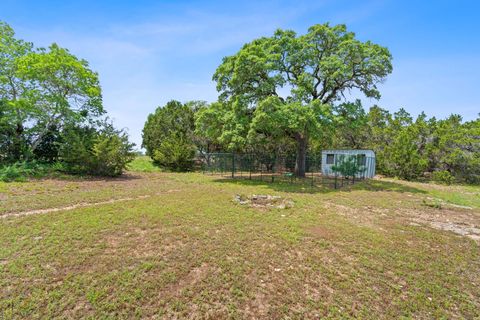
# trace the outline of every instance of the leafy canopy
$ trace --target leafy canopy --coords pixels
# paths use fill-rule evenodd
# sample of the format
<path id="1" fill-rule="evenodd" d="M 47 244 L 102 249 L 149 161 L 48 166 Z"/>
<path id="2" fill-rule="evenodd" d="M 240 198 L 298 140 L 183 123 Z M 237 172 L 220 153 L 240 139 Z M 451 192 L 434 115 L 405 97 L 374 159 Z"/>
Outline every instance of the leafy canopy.
<path id="1" fill-rule="evenodd" d="M 333 118 L 332 105 L 341 98 L 346 90 L 358 90 L 368 97 L 379 98 L 380 94 L 377 86 L 392 70 L 391 55 L 388 49 L 369 41 L 363 42 L 355 38 L 355 34 L 348 31 L 345 25 L 331 26 L 327 23 L 312 26 L 305 35 L 298 35 L 292 30 L 277 30 L 272 37 L 263 37 L 246 44 L 234 55 L 225 57 L 213 76 L 220 94 L 218 104 L 213 104 L 209 110 L 204 110 L 197 118 L 198 128 L 214 127 L 204 132 L 210 139 L 215 139 L 229 150 L 243 150 L 256 141 L 265 141 L 265 137 L 275 142 L 279 150 L 284 143 L 286 137 L 297 143 L 297 174 L 304 176 L 306 147 L 311 136 L 320 139 L 331 129 Z"/>
<path id="2" fill-rule="evenodd" d="M 194 141 L 194 110 L 198 108 L 202 108 L 202 104 L 197 102 L 192 102 L 185 104 L 172 100 L 163 107 L 158 107 L 155 112 L 149 115 L 143 130 L 143 141 L 142 146 L 146 148 L 146 153 L 153 159 L 155 163 L 168 169 L 184 171 L 192 168 L 196 149 Z"/>
<path id="3" fill-rule="evenodd" d="M 346 89 L 358 89 L 368 97 L 379 98 L 380 96 L 377 86 L 392 70 L 391 55 L 387 48 L 380 46 L 369 41 L 363 42 L 356 39 L 354 32 L 348 32 L 345 25 L 337 25 L 332 27 L 328 23 L 311 26 L 307 34 L 299 36 L 293 31 L 287 30 L 277 30 L 272 37 L 264 37 L 245 44 L 236 55 L 225 57 L 212 78 L 217 82 L 217 88 L 221 93 L 220 98 L 224 101 L 234 97 L 241 97 L 245 102 L 256 103 L 272 95 L 279 96 L 279 90 L 283 88 L 291 90 L 285 100 L 309 103 L 315 99 L 324 104 L 331 103 L 339 99 Z"/>

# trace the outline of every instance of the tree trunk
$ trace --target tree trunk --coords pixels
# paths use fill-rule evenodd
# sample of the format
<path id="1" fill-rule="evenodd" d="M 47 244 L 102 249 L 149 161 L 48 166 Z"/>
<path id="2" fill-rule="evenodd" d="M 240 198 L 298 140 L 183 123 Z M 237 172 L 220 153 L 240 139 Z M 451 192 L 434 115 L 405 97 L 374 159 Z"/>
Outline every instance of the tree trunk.
<path id="1" fill-rule="evenodd" d="M 25 152 L 24 143 L 24 139 L 23 135 L 24 131 L 24 127 L 22 122 L 17 122 L 15 132 L 14 141 L 14 153 L 15 161 L 19 161 L 24 159 L 21 157 L 26 157 Z"/>
<path id="2" fill-rule="evenodd" d="M 296 176 L 301 178 L 305 177 L 306 163 L 307 138 L 303 135 L 302 134 L 298 134 L 296 135 L 297 145 L 297 152 L 295 170 Z"/>

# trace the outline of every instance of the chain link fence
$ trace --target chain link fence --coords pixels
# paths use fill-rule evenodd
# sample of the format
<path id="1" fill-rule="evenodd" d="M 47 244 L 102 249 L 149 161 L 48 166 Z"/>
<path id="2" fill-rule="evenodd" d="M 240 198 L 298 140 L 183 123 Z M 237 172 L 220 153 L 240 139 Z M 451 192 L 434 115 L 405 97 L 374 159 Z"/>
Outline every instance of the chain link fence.
<path id="1" fill-rule="evenodd" d="M 314 154 L 306 157 L 305 177 L 298 177 L 295 173 L 296 155 L 290 155 L 244 154 L 230 153 L 210 153 L 205 154 L 198 158 L 204 173 L 210 175 L 216 175 L 228 178 L 237 179 L 241 179 L 258 180 L 268 182 L 280 182 L 310 184 L 312 186 L 316 186 L 323 185 L 328 187 L 337 189 L 349 184 L 353 184 L 368 177 L 367 173 L 374 169 L 376 159 L 363 156 L 344 156 L 336 158 L 334 165 L 327 166 L 324 162 L 322 172 L 322 156 Z"/>

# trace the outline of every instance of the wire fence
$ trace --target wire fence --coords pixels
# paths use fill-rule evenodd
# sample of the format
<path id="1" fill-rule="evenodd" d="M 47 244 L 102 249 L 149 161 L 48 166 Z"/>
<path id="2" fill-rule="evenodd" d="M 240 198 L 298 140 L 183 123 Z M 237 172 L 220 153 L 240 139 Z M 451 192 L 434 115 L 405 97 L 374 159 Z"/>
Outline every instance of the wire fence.
<path id="1" fill-rule="evenodd" d="M 305 173 L 305 177 L 298 177 L 295 172 L 296 156 L 292 155 L 243 154 L 231 153 L 210 153 L 204 155 L 198 159 L 202 165 L 202 170 L 205 174 L 222 176 L 227 178 L 257 180 L 268 182 L 280 182 L 310 184 L 312 186 L 317 186 L 321 185 L 337 189 L 347 185 L 352 184 L 369 177 L 370 172 L 374 172 L 375 162 L 374 158 L 362 156 L 338 155 L 333 162 L 327 160 L 325 155 L 307 155 L 306 160 Z"/>

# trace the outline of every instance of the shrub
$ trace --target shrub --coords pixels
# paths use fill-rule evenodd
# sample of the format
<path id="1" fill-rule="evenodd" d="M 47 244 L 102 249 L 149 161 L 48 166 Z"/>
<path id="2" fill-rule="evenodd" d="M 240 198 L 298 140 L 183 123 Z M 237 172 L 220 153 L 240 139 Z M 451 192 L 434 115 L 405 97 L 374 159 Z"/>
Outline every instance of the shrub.
<path id="1" fill-rule="evenodd" d="M 13 181 L 22 181 L 26 180 L 27 175 L 27 171 L 22 168 L 21 164 L 17 163 L 13 163 L 15 164 L 8 165 L 1 168 L 0 169 L 0 181 L 8 182 Z"/>
<path id="2" fill-rule="evenodd" d="M 444 183 L 448 185 L 449 185 L 455 181 L 455 180 L 454 176 L 448 171 L 446 170 L 442 170 L 440 171 L 434 171 L 432 174 L 432 179 L 437 182 Z"/>
<path id="3" fill-rule="evenodd" d="M 347 177 L 353 177 L 359 173 L 365 172 L 366 168 L 366 167 L 362 165 L 359 164 L 359 160 L 360 159 L 355 156 L 347 156 L 343 157 L 340 157 L 340 160 L 333 167 L 332 165 L 332 170 L 341 174 L 342 176 Z"/>
<path id="4" fill-rule="evenodd" d="M 153 157 L 154 162 L 160 166 L 174 171 L 188 171 L 192 169 L 194 164 L 193 158 L 194 158 L 196 150 L 195 146 L 190 142 L 185 140 L 185 139 L 173 137 L 168 137 L 160 144 L 154 152 Z"/>
<path id="5" fill-rule="evenodd" d="M 58 166 L 50 164 L 40 163 L 34 161 L 29 162 L 19 162 L 4 166 L 0 168 L 0 181 L 8 182 L 15 181 L 25 181 L 29 178 L 35 177 L 37 178 L 42 177 L 56 170 Z"/>
<path id="6" fill-rule="evenodd" d="M 158 165 L 164 168 L 176 171 L 187 171 L 192 169 L 194 163 L 193 159 L 195 155 L 196 149 L 193 138 L 194 134 L 194 111 L 191 105 L 183 104 L 177 101 L 170 101 L 163 107 L 158 107 L 154 113 L 149 115 L 143 130 L 143 141 L 142 145 L 146 150 L 146 154 L 154 159 L 154 164 Z"/>
<path id="7" fill-rule="evenodd" d="M 92 127 L 80 128 L 76 127 L 67 129 L 64 135 L 64 142 L 60 149 L 60 156 L 65 165 L 66 171 L 70 173 L 83 174 L 89 174 L 103 176 L 117 176 L 122 173 L 128 163 L 134 159 L 133 144 L 128 142 L 128 137 L 122 130 L 115 130 L 111 125 L 107 125 L 99 131 Z"/>
<path id="8" fill-rule="evenodd" d="M 120 134 L 116 132 L 112 132 L 108 133 L 102 133 L 97 137 L 92 150 L 93 157 L 91 159 L 89 173 L 102 176 L 116 176 L 121 175 L 127 164 L 135 158 L 135 154 L 132 150 L 133 145 L 128 142 L 128 138 L 123 134 Z"/>

